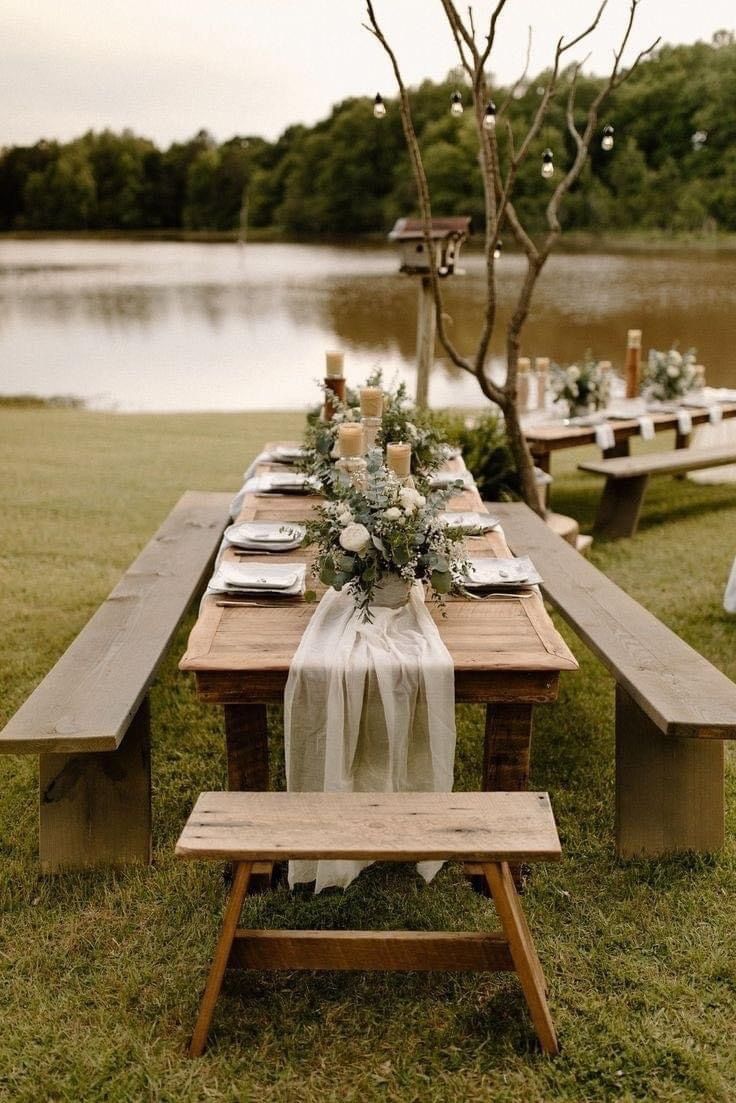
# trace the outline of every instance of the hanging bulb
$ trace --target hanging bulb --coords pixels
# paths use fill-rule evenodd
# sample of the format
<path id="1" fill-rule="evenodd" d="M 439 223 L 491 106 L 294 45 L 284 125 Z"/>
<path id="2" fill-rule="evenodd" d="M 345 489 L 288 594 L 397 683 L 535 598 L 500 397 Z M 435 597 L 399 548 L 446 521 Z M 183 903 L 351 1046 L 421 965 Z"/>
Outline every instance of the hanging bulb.
<path id="1" fill-rule="evenodd" d="M 464 108 L 463 109 L 462 97 L 459 91 L 455 91 L 451 98 L 451 107 L 450 109 L 451 113 L 454 117 L 458 117 L 462 116 Z"/>
<path id="2" fill-rule="evenodd" d="M 484 129 L 491 131 L 495 130 L 496 122 L 496 106 L 493 101 L 489 101 L 485 109 L 483 120 L 483 125 Z"/>
<path id="3" fill-rule="evenodd" d="M 552 177 L 554 173 L 553 152 L 551 149 L 547 148 L 542 155 L 542 163 L 541 174 L 543 178 L 548 179 Z"/>
<path id="4" fill-rule="evenodd" d="M 493 255 L 494 260 L 498 260 L 500 258 L 503 246 L 503 243 L 501 239 L 498 239 L 495 244 Z"/>
<path id="5" fill-rule="evenodd" d="M 380 93 L 377 93 L 374 100 L 373 113 L 375 118 L 380 119 L 386 116 L 386 107 Z"/>
<path id="6" fill-rule="evenodd" d="M 610 125 L 604 126 L 602 134 L 601 147 L 604 151 L 610 151 L 614 145 L 614 128 Z"/>

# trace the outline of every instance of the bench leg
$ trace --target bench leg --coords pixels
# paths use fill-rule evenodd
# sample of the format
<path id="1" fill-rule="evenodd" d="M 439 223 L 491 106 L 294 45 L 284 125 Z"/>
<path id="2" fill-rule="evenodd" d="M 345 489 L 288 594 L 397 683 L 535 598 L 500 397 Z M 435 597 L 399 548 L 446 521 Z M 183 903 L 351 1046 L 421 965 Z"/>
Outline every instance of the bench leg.
<path id="1" fill-rule="evenodd" d="M 189 1057 L 200 1057 L 204 1051 L 216 1004 L 219 997 L 225 972 L 233 945 L 235 934 L 250 880 L 252 863 L 241 862 L 236 864 L 232 889 L 229 896 L 221 929 L 199 1010 L 195 1028 L 190 1042 Z"/>
<path id="2" fill-rule="evenodd" d="M 265 704 L 225 704 L 224 709 L 228 779 L 228 789 L 240 791 L 265 791 L 269 789 L 269 762 L 267 724 L 267 709 Z"/>
<path id="3" fill-rule="evenodd" d="M 546 998 L 546 984 L 540 963 L 507 862 L 484 864 L 484 872 L 504 932 L 537 1035 L 543 1051 L 550 1055 L 556 1055 L 559 1051 L 556 1035 Z"/>
<path id="4" fill-rule="evenodd" d="M 39 853 L 41 870 L 46 873 L 87 868 L 151 862 L 151 808 L 150 713 L 148 699 L 144 698 L 120 746 L 116 751 L 75 754 L 48 753 L 40 755 Z"/>
<path id="5" fill-rule="evenodd" d="M 616 688 L 616 851 L 623 858 L 656 857 L 673 852 L 687 850 L 709 852 L 720 848 L 724 842 L 724 749 L 722 740 L 675 738 L 664 735 L 632 699 L 622 686 Z"/>
<path id="6" fill-rule="evenodd" d="M 607 478 L 599 505 L 593 531 L 615 538 L 633 536 L 637 530 L 644 496 L 648 483 L 649 475 L 641 475 L 624 478 Z"/>

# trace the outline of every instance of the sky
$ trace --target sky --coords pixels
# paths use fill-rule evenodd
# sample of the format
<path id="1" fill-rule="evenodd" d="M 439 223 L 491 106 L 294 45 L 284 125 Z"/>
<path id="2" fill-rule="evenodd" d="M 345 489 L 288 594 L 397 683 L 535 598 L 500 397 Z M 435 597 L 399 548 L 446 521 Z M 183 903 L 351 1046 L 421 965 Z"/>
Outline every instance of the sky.
<path id="1" fill-rule="evenodd" d="M 292 123 L 312 124 L 329 113 L 332 104 L 349 96 L 395 92 L 389 64 L 378 43 L 361 26 L 366 14 L 362 0 L 65 0 L 0 0 L 0 104 L 0 145 L 30 144 L 43 137 L 67 140 L 89 130 L 130 128 L 164 146 L 206 127 L 220 142 L 236 134 L 257 134 L 272 140 Z M 559 33 L 575 34 L 588 23 L 599 0 L 509 0 L 499 22 L 490 68 L 501 84 L 513 81 L 523 68 L 529 24 L 534 27 L 530 74 L 547 65 Z M 444 76 L 458 61 L 439 0 L 374 0 L 376 14 L 399 57 L 406 83 Z M 717 29 L 736 29 L 735 0 L 641 0 L 628 59 L 659 35 L 669 43 L 708 41 Z M 591 51 L 585 70 L 602 73 L 610 64 L 612 44 L 625 23 L 629 0 L 611 0 L 595 37 L 577 51 L 577 59 Z M 478 28 L 491 8 L 485 0 L 475 0 L 474 11 Z"/>

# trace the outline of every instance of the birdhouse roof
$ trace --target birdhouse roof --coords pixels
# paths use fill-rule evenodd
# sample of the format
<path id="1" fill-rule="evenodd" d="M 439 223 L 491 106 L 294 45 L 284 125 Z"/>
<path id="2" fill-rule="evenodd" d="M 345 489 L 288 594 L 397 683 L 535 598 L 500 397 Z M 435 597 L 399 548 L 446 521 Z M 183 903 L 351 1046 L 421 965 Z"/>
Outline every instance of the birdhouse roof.
<path id="1" fill-rule="evenodd" d="M 448 238 L 466 236 L 470 235 L 470 226 L 471 220 L 469 216 L 456 216 L 458 217 L 435 218 L 431 219 L 431 239 L 438 240 Z M 406 241 L 424 239 L 424 224 L 422 220 L 417 218 L 399 218 L 387 238 L 392 241 Z"/>

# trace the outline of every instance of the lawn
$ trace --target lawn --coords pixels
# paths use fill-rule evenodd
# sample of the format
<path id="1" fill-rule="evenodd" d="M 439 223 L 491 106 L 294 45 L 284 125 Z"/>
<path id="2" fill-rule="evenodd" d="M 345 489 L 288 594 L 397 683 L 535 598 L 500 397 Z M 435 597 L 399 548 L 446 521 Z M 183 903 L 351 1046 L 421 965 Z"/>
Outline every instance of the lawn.
<path id="1" fill-rule="evenodd" d="M 559 703 L 538 709 L 532 765 L 532 786 L 550 790 L 565 850 L 562 864 L 537 867 L 524 901 L 551 987 L 551 1006 L 564 1051 L 556 1061 L 540 1057 L 513 976 L 351 974 L 245 975 L 227 981 L 207 1055 L 196 1063 L 183 1057 L 224 902 L 221 869 L 175 863 L 172 847 L 198 791 L 225 786 L 221 717 L 197 701 L 191 681 L 175 667 L 193 619 L 190 615 L 153 692 L 155 861 L 151 868 L 45 878 L 37 871 L 37 763 L 32 757 L 0 757 L 0 1099 L 11 1101 L 305 1101 L 492 1101 L 499 1103 L 618 1100 L 726 1101 L 736 1099 L 736 922 L 736 791 L 732 758 L 728 778 L 728 846 L 717 856 L 623 863 L 613 855 L 613 682 L 567 630 L 582 670 L 564 678 Z M 232 490 L 261 440 L 299 435 L 301 416 L 288 414 L 118 415 L 71 410 L 0 409 L 0 495 L 4 528 L 0 548 L 0 726 L 65 649 L 185 488 Z M 736 678 L 736 622 L 719 605 L 736 545 L 735 487 L 705 487 L 661 478 L 649 490 L 640 532 L 633 540 L 594 545 L 593 561 L 731 677 Z M 428 889 L 408 866 L 369 869 L 347 892 L 313 897 L 281 891 L 246 903 L 244 925 L 482 928 L 495 921 L 487 902 L 473 894 L 456 868 L 446 868 Z M 574 471 L 583 450 L 555 457 L 554 507 L 590 523 L 601 482 Z M 457 788 L 476 787 L 483 719 L 478 708 L 458 708 Z M 281 784 L 281 718 L 273 711 L 274 784 Z"/>

